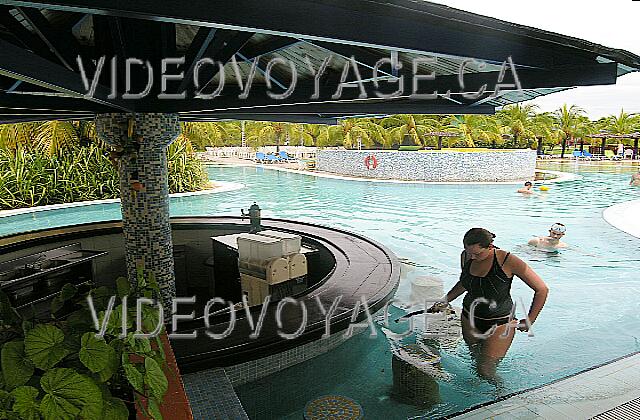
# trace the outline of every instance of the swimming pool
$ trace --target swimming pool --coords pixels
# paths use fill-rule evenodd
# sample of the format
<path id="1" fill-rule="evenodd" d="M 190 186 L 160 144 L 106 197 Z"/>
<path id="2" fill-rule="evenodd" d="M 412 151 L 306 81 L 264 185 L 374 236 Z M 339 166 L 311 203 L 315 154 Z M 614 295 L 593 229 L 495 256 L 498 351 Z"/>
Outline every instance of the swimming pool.
<path id="1" fill-rule="evenodd" d="M 548 169 L 565 170 L 578 173 L 582 179 L 551 184 L 548 192 L 532 197 L 518 196 L 513 185 L 451 185 L 382 183 L 329 179 L 252 167 L 208 167 L 210 177 L 217 180 L 245 183 L 248 188 L 220 194 L 175 198 L 171 200 L 171 215 L 237 214 L 256 200 L 263 209 L 263 215 L 319 223 L 356 231 L 382 242 L 400 256 L 413 262 L 412 270 L 404 276 L 398 290 L 398 297 L 407 297 L 412 277 L 425 274 L 442 277 L 446 290 L 458 280 L 461 237 L 467 229 L 476 226 L 486 227 L 497 235 L 496 244 L 515 253 L 530 263 L 551 288 L 549 299 L 534 328 L 534 338 L 519 333 L 498 371 L 506 383 L 502 394 L 539 385 L 640 349 L 640 312 L 638 267 L 640 259 L 640 241 L 613 228 L 602 219 L 601 211 L 610 205 L 640 197 L 640 189 L 627 187 L 631 169 L 546 164 Z M 443 366 L 453 379 L 440 382 L 441 404 L 428 409 L 400 402 L 392 394 L 391 351 L 381 331 L 375 339 L 367 333 L 357 335 L 331 352 L 258 381 L 238 387 L 237 392 L 250 418 L 301 418 L 306 402 L 322 395 L 333 394 L 345 395 L 362 405 L 368 418 L 403 418 L 420 415 L 435 416 L 444 415 L 496 397 L 496 388 L 477 378 L 464 345 L 459 346 L 457 352 L 443 356 Z M 49 227 L 121 218 L 118 203 L 33 213 L 0 219 L 0 235 Z M 545 234 L 550 225 L 557 220 L 567 225 L 566 241 L 571 247 L 556 254 L 537 252 L 524 245 L 533 234 Z M 521 281 L 514 281 L 513 296 L 529 304 L 532 293 Z"/>

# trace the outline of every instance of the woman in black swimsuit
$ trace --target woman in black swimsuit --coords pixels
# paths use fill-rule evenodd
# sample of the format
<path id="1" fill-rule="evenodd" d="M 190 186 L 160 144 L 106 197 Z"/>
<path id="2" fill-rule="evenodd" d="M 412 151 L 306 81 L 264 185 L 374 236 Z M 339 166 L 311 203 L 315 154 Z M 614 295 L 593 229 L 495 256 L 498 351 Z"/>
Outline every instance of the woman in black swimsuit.
<path id="1" fill-rule="evenodd" d="M 477 367 L 480 375 L 490 380 L 495 380 L 495 371 L 500 359 L 504 357 L 512 342 L 516 329 L 526 332 L 535 321 L 543 307 L 548 294 L 548 288 L 542 279 L 523 261 L 516 256 L 497 248 L 493 244 L 494 234 L 482 228 L 473 228 L 466 233 L 463 239 L 464 249 L 461 255 L 462 272 L 459 280 L 444 298 L 446 302 L 433 305 L 427 312 L 439 312 L 451 302 L 467 291 L 463 301 L 462 324 L 463 338 L 477 358 Z M 511 284 L 514 275 L 523 280 L 535 293 L 527 317 L 519 321 L 513 318 L 515 308 L 510 295 Z"/>

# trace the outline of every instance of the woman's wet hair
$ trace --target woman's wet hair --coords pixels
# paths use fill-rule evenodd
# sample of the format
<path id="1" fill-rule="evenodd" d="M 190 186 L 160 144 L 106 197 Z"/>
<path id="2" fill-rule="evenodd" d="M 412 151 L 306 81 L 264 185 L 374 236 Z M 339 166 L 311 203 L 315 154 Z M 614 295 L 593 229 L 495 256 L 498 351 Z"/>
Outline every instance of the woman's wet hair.
<path id="1" fill-rule="evenodd" d="M 463 243 L 465 246 L 469 246 L 477 244 L 483 248 L 487 248 L 493 243 L 493 239 L 497 236 L 489 231 L 483 228 L 473 228 L 466 232 L 463 239 Z"/>
<path id="2" fill-rule="evenodd" d="M 528 181 L 527 180 L 524 184 L 524 186 L 532 186 L 532 182 Z"/>

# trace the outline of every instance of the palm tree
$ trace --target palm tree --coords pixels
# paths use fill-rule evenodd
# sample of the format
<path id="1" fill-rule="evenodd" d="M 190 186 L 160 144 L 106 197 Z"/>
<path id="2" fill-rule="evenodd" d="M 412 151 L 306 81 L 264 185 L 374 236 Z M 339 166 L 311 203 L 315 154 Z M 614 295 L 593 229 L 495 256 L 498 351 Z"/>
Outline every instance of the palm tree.
<path id="1" fill-rule="evenodd" d="M 425 134 L 434 131 L 425 122 L 433 123 L 430 118 L 422 115 L 400 114 L 384 118 L 379 124 L 387 130 L 391 142 L 391 146 L 396 145 L 402 145 L 406 139 L 411 139 L 414 145 L 426 146 Z"/>
<path id="2" fill-rule="evenodd" d="M 247 144 L 256 149 L 267 144 L 275 144 L 278 152 L 282 139 L 286 135 L 287 124 L 280 122 L 251 122 L 246 124 L 246 128 Z"/>
<path id="3" fill-rule="evenodd" d="M 576 132 L 580 131 L 581 127 L 580 126 L 584 121 L 580 118 L 584 113 L 583 109 L 575 105 L 568 107 L 565 103 L 562 107 L 555 111 L 556 127 L 559 135 L 562 140 L 562 145 L 561 158 L 563 158 L 565 152 L 567 139 L 572 141 L 576 136 Z"/>
<path id="4" fill-rule="evenodd" d="M 531 130 L 537 141 L 536 151 L 538 155 L 542 154 L 542 148 L 545 142 L 554 145 L 557 143 L 557 132 L 553 131 L 554 121 L 553 114 L 546 112 L 537 114 L 532 118 Z"/>
<path id="5" fill-rule="evenodd" d="M 302 146 L 313 146 L 317 144 L 317 140 L 325 126 L 320 124 L 300 124 L 298 128 L 299 132 L 296 139 L 295 135 L 293 144 L 298 144 Z"/>
<path id="6" fill-rule="evenodd" d="M 353 118 L 343 120 L 337 125 L 328 127 L 318 138 L 318 143 L 319 147 L 338 145 L 342 144 L 345 148 L 351 149 L 359 146 L 363 146 L 369 148 L 377 144 L 379 144 L 386 148 L 391 146 L 390 136 L 382 126 L 369 119 L 361 119 Z"/>
<path id="7" fill-rule="evenodd" d="M 6 124 L 0 125 L 0 149 L 14 151 L 20 148 L 32 148 L 36 130 L 40 123 L 17 123 L 15 124 Z"/>
<path id="8" fill-rule="evenodd" d="M 618 116 L 613 115 L 605 119 L 604 123 L 604 127 L 610 134 L 625 135 L 630 134 L 636 131 L 637 117 L 632 114 L 625 113 L 623 109 Z M 603 138 L 603 154 L 606 140 Z M 623 141 L 622 137 L 619 141 Z"/>
<path id="9" fill-rule="evenodd" d="M 437 150 L 442 149 L 442 141 L 443 133 L 455 134 L 459 135 L 459 131 L 451 125 L 451 118 L 447 116 L 432 116 L 434 117 L 427 118 L 422 121 L 422 125 L 424 125 L 428 130 L 424 135 L 425 137 L 430 138 L 435 138 Z"/>
<path id="10" fill-rule="evenodd" d="M 80 145 L 80 136 L 73 122 L 69 121 L 64 121 L 55 120 L 51 121 L 47 121 L 41 124 L 35 129 L 35 148 L 49 156 L 59 156 L 62 151 Z"/>
<path id="11" fill-rule="evenodd" d="M 223 139 L 227 136 L 225 129 L 220 125 L 216 123 L 204 122 L 195 123 L 193 122 L 182 123 L 182 131 L 179 138 L 188 140 L 191 145 L 195 145 L 198 150 L 205 150 L 206 146 L 212 146 L 217 147 L 223 145 Z"/>
<path id="12" fill-rule="evenodd" d="M 508 128 L 509 132 L 513 137 L 513 142 L 516 149 L 519 145 L 519 139 L 524 139 L 528 140 L 527 148 L 531 146 L 531 141 L 536 138 L 536 134 L 534 131 L 534 121 L 536 105 L 524 105 L 516 104 L 514 105 L 506 106 L 496 114 L 496 118 L 506 127 Z"/>
<path id="13" fill-rule="evenodd" d="M 488 117 L 483 115 L 459 115 L 451 117 L 451 124 L 460 134 L 461 138 L 467 147 L 476 147 L 476 141 L 484 142 L 486 144 L 492 144 L 494 147 L 503 141 L 503 132 L 502 127 L 498 120 L 492 117 Z"/>

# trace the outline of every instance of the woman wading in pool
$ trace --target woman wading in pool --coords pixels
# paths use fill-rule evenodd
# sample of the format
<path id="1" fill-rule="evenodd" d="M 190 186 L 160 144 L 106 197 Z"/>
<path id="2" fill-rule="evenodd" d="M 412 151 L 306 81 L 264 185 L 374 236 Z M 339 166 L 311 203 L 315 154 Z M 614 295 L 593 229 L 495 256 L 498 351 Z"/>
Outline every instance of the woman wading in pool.
<path id="1" fill-rule="evenodd" d="M 461 255 L 462 272 L 459 280 L 447 294 L 444 302 L 433 305 L 427 312 L 440 312 L 451 302 L 466 292 L 463 302 L 462 323 L 463 338 L 469 346 L 477 360 L 478 373 L 483 377 L 492 381 L 496 380 L 495 373 L 497 365 L 507 352 L 512 342 L 516 328 L 521 331 L 527 331 L 537 318 L 545 303 L 548 293 L 548 288 L 542 279 L 523 261 L 514 255 L 493 246 L 494 234 L 482 228 L 472 228 L 463 237 L 464 250 Z M 513 318 L 515 308 L 510 293 L 512 280 L 514 275 L 523 280 L 535 293 L 528 313 L 528 317 L 519 321 Z M 417 314 L 413 313 L 404 317 Z"/>

